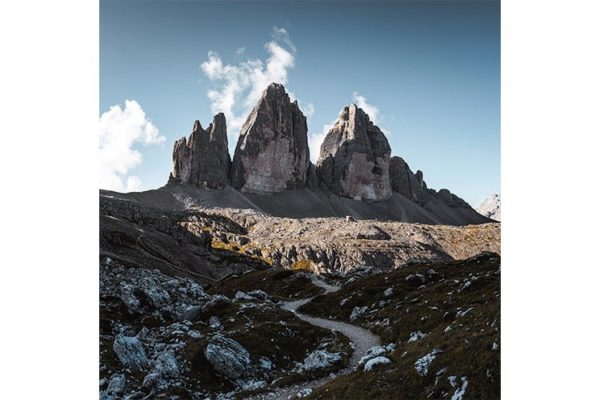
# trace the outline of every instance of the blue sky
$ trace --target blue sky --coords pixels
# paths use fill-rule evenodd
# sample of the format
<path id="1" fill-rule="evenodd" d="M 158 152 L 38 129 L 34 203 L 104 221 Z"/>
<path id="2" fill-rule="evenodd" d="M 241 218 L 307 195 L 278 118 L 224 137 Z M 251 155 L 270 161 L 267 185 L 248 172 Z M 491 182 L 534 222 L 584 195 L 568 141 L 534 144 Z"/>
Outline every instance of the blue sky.
<path id="1" fill-rule="evenodd" d="M 325 126 L 336 118 L 341 108 L 352 101 L 361 103 L 375 114 L 376 123 L 387 132 L 393 154 L 403 157 L 414 171 L 421 169 L 429 187 L 449 189 L 475 206 L 490 194 L 500 192 L 500 4 L 494 1 L 386 1 L 382 2 L 336 1 L 323 2 L 305 1 L 100 1 L 100 99 L 102 163 L 111 175 L 101 186 L 109 186 L 116 180 L 131 181 L 130 188 L 148 189 L 163 186 L 172 167 L 171 154 L 173 141 L 189 134 L 196 118 L 206 127 L 215 112 L 227 102 L 233 116 L 227 127 L 236 131 L 234 117 L 243 119 L 254 89 L 264 80 L 274 76 L 283 82 L 309 116 L 309 137 L 314 141 L 321 137 Z M 249 83 L 230 101 L 226 101 L 227 87 L 239 86 L 245 71 L 258 71 L 259 77 Z M 230 149 L 236 143 L 230 137 Z M 271 59 L 273 70 L 267 70 Z"/>

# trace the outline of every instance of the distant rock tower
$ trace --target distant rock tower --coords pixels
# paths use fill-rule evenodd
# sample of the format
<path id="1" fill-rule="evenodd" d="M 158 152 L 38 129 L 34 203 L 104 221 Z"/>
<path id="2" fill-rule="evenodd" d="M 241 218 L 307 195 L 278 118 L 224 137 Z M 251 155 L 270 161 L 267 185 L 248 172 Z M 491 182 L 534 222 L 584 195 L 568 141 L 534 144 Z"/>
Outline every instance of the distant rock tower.
<path id="1" fill-rule="evenodd" d="M 297 101 L 292 103 L 282 84 L 271 83 L 264 91 L 258 103 L 252 111 L 241 129 L 232 164 L 231 173 L 231 185 L 243 192 L 266 194 L 301 188 L 305 187 L 307 183 L 307 173 L 309 166 L 309 154 L 306 118 L 299 108 Z"/>
<path id="2" fill-rule="evenodd" d="M 322 183 L 326 186 L 335 194 L 359 200 L 382 200 L 390 197 L 392 193 L 389 176 L 389 167 L 391 150 L 387 139 L 381 130 L 371 122 L 368 115 L 360 108 L 353 104 L 343 108 L 334 126 L 328 133 L 321 147 L 320 157 L 317 162 L 317 173 Z"/>
<path id="3" fill-rule="evenodd" d="M 193 130 L 187 141 L 185 137 L 175 141 L 173 152 L 173 170 L 169 178 L 169 184 L 179 183 L 193 185 L 205 188 L 221 188 L 227 185 L 231 161 L 228 150 L 226 120 L 223 112 L 214 116 L 213 121 L 205 131 L 199 121 L 195 121 Z"/>

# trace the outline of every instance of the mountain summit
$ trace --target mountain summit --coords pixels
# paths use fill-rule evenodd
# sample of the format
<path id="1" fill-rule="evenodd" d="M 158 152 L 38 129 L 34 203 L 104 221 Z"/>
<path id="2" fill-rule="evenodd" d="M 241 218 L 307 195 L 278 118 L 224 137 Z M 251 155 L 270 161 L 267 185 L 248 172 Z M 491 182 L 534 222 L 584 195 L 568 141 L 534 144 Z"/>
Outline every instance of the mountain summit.
<path id="1" fill-rule="evenodd" d="M 486 217 L 497 221 L 501 221 L 501 199 L 499 194 L 493 194 L 481 203 L 477 210 L 480 214 Z"/>
<path id="2" fill-rule="evenodd" d="M 421 170 L 413 173 L 406 162 L 398 156 L 391 156 L 391 148 L 385 135 L 372 121 L 365 111 L 354 104 L 343 107 L 337 120 L 324 139 L 316 166 L 310 162 L 307 121 L 296 100 L 292 102 L 283 85 L 271 83 L 264 91 L 242 127 L 232 161 L 228 152 L 226 120 L 224 114 L 218 113 L 205 131 L 197 120 L 190 136 L 176 141 L 173 150 L 173 169 L 166 187 L 133 196 L 149 206 L 182 208 L 201 207 L 250 208 L 281 217 L 336 217 L 352 216 L 356 218 L 383 219 L 434 224 L 465 225 L 490 222 L 490 219 L 477 213 L 463 200 L 446 189 L 437 191 L 427 187 Z"/>
<path id="3" fill-rule="evenodd" d="M 231 185 L 242 192 L 257 193 L 272 193 L 286 190 L 303 188 L 306 184 L 309 161 L 309 154 L 306 118 L 299 108 L 297 101 L 292 103 L 282 84 L 271 83 L 266 89 L 257 104 L 251 112 L 241 129 L 233 160 L 231 172 Z"/>
<path id="4" fill-rule="evenodd" d="M 338 119 L 323 141 L 320 156 L 317 162 L 317 172 L 324 185 L 328 187 L 333 193 L 358 200 L 382 200 L 390 197 L 392 193 L 390 185 L 389 168 L 391 149 L 386 137 L 380 129 L 372 123 L 368 115 L 360 108 L 352 104 L 341 110 Z"/>
<path id="5" fill-rule="evenodd" d="M 230 159 L 228 148 L 226 121 L 224 113 L 216 114 L 212 122 L 205 131 L 197 119 L 194 124 L 193 130 L 186 142 L 186 137 L 176 140 L 173 151 L 173 170 L 169 178 L 169 183 L 177 183 L 194 185 L 209 188 L 220 188 L 225 186 L 228 182 Z"/>

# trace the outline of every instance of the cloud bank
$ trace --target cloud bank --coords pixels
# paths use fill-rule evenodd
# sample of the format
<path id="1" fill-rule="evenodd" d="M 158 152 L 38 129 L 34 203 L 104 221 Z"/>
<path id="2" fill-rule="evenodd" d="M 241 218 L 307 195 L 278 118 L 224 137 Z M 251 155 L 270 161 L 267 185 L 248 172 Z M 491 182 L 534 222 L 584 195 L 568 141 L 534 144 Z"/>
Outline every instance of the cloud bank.
<path id="1" fill-rule="evenodd" d="M 258 58 L 247 58 L 234 64 L 225 64 L 218 53 L 211 50 L 208 54 L 208 59 L 199 66 L 212 85 L 206 94 L 211 102 L 211 110 L 213 114 L 223 112 L 227 118 L 228 136 L 231 151 L 235 147 L 240 130 L 247 117 L 269 83 L 273 82 L 287 85 L 289 71 L 294 68 L 297 55 L 296 48 L 289 36 L 288 31 L 284 28 L 274 27 L 271 34 L 272 40 L 263 45 L 268 55 L 265 61 Z M 319 157 L 321 144 L 327 133 L 332 128 L 335 121 L 325 124 L 320 132 L 308 134 L 308 140 L 311 157 L 311 161 L 315 163 Z M 367 112 L 376 125 L 380 122 L 381 115 L 377 107 L 369 103 L 366 98 L 357 92 L 353 92 L 352 101 Z M 298 100 L 299 106 L 309 121 L 316 110 L 313 104 L 302 102 L 288 89 L 289 94 L 292 100 Z M 246 53 L 244 47 L 240 47 L 235 53 L 242 58 Z M 389 134 L 386 130 L 382 128 L 383 133 Z"/>
<path id="2" fill-rule="evenodd" d="M 147 146 L 160 144 L 165 141 L 165 137 L 160 134 L 158 128 L 151 123 L 141 106 L 134 100 L 126 100 L 124 109 L 118 105 L 114 105 L 100 116 L 100 136 L 99 140 L 100 172 L 100 188 L 124 192 L 141 190 L 142 186 L 141 180 L 137 176 L 129 175 L 130 170 L 140 165 L 143 160 L 142 154 L 132 147 L 136 144 Z"/>
<path id="3" fill-rule="evenodd" d="M 211 103 L 211 110 L 213 114 L 223 112 L 227 120 L 229 140 L 231 144 L 235 145 L 240 129 L 265 88 L 272 82 L 286 85 L 288 81 L 288 73 L 295 66 L 296 48 L 290 39 L 286 28 L 274 27 L 271 35 L 273 39 L 266 43 L 264 47 L 268 55 L 266 60 L 248 58 L 235 64 L 225 64 L 219 54 L 213 51 L 208 52 L 208 59 L 200 65 L 203 72 L 213 86 L 207 93 Z M 304 104 L 298 101 L 308 118 L 315 111 L 312 103 Z M 237 52 L 238 56 L 243 56 L 246 52 L 240 48 Z M 291 98 L 295 99 L 294 94 L 288 91 Z"/>

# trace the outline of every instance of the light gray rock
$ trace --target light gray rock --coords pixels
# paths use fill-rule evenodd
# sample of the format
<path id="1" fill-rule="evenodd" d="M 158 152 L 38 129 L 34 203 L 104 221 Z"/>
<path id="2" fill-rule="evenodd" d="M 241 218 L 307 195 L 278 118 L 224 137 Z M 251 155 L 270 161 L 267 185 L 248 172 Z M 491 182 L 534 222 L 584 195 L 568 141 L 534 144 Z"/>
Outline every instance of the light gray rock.
<path id="1" fill-rule="evenodd" d="M 333 365 L 341 360 L 341 356 L 337 353 L 333 353 L 323 350 L 315 350 L 306 357 L 303 364 L 303 368 L 306 370 L 311 370 L 327 368 Z"/>
<path id="2" fill-rule="evenodd" d="M 240 344 L 233 339 L 227 338 L 219 334 L 211 338 L 205 350 L 205 356 L 207 360 L 217 372 L 230 379 L 234 380 L 244 376 L 250 370 L 250 356 L 247 350 Z"/>
<path id="3" fill-rule="evenodd" d="M 371 122 L 368 115 L 360 108 L 353 104 L 341 110 L 338 120 L 323 141 L 319 158 L 316 167 L 319 178 L 334 194 L 359 200 L 381 200 L 389 198 L 392 193 L 389 176 L 389 166 L 391 150 L 387 139 L 381 130 Z"/>
<path id="4" fill-rule="evenodd" d="M 180 316 L 180 320 L 185 321 L 189 321 L 193 322 L 197 320 L 200 316 L 203 310 L 203 307 L 199 305 L 195 305 L 197 306 L 191 306 L 186 309 Z"/>
<path id="5" fill-rule="evenodd" d="M 367 306 L 361 307 L 356 306 L 356 307 L 353 308 L 350 318 L 350 321 L 354 322 L 357 319 L 363 315 L 367 312 L 368 308 Z"/>
<path id="6" fill-rule="evenodd" d="M 137 337 L 123 336 L 117 336 L 113 344 L 113 349 L 120 361 L 125 367 L 135 369 L 143 370 L 148 368 L 148 360 L 141 341 Z"/>
<path id="7" fill-rule="evenodd" d="M 127 378 L 125 374 L 116 374 L 111 377 L 108 386 L 107 393 L 117 395 L 122 393 L 125 391 L 127 383 Z"/>
<path id="8" fill-rule="evenodd" d="M 162 376 L 170 378 L 178 378 L 180 373 L 178 363 L 173 350 L 166 350 L 160 354 L 157 358 L 154 363 L 154 371 L 159 373 Z"/>
<path id="9" fill-rule="evenodd" d="M 219 320 L 216 316 L 211 316 L 209 319 L 209 325 L 211 329 L 218 330 L 222 330 L 223 328 L 223 326 Z"/>
<path id="10" fill-rule="evenodd" d="M 188 184 L 206 188 L 221 188 L 227 185 L 231 161 L 229 155 L 226 122 L 224 114 L 220 113 L 214 116 L 213 121 L 205 131 L 199 121 L 195 121 L 193 130 L 188 139 L 182 138 L 175 142 L 173 150 L 173 170 L 169 179 L 170 184 L 178 183 Z"/>
<path id="11" fill-rule="evenodd" d="M 367 371 L 371 371 L 375 366 L 389 364 L 392 362 L 389 358 L 383 356 L 379 356 L 369 360 L 364 366 L 364 370 Z"/>
<path id="12" fill-rule="evenodd" d="M 283 86 L 279 84 L 272 83 L 264 91 L 259 101 L 250 114 L 241 129 L 233 160 L 231 172 L 231 184 L 242 192 L 266 194 L 305 187 L 307 182 L 307 173 L 309 165 L 309 154 L 306 118 L 299 108 L 297 101 L 292 103 Z"/>
<path id="13" fill-rule="evenodd" d="M 382 356 L 390 353 L 394 351 L 397 345 L 391 343 L 387 345 L 380 345 L 369 348 L 363 357 L 359 361 L 359 365 L 364 365 L 374 358 Z"/>

